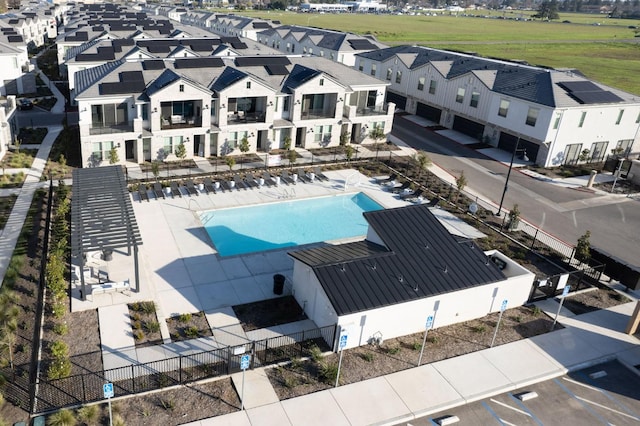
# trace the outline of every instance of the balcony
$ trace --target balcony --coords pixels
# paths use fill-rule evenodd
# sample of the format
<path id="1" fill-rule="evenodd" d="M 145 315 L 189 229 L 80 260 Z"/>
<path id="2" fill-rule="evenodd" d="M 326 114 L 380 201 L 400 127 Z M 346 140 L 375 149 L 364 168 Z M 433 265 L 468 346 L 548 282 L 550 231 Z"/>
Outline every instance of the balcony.
<path id="1" fill-rule="evenodd" d="M 161 117 L 161 130 L 188 128 L 198 127 L 202 126 L 202 116 L 196 116 L 198 117 L 192 116 L 173 115 L 168 117 Z"/>
<path id="2" fill-rule="evenodd" d="M 303 110 L 301 114 L 301 120 L 311 120 L 318 119 L 335 118 L 335 108 L 331 109 L 313 109 Z"/>
<path id="3" fill-rule="evenodd" d="M 239 111 L 235 112 L 230 112 L 227 117 L 227 123 L 230 125 L 236 124 L 257 123 L 265 123 L 266 115 L 266 111 L 260 111 L 250 112 Z"/>
<path id="4" fill-rule="evenodd" d="M 122 125 L 112 125 L 100 127 L 92 127 L 88 130 L 90 135 L 96 135 L 118 133 L 125 133 L 134 131 L 133 124 L 124 124 Z"/>
<path id="5" fill-rule="evenodd" d="M 389 109 L 385 106 L 379 106 L 377 107 L 373 107 L 357 108 L 356 111 L 356 116 L 368 116 L 383 115 L 387 115 Z"/>

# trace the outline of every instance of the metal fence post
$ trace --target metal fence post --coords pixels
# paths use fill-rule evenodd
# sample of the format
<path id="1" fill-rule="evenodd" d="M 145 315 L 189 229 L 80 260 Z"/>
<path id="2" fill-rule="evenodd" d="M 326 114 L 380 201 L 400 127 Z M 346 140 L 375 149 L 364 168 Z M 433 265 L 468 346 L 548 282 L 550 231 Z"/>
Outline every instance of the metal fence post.
<path id="1" fill-rule="evenodd" d="M 531 250 L 534 250 L 535 243 L 538 235 L 539 229 L 540 228 L 536 228 L 536 231 L 534 236 L 533 239 L 531 246 Z"/>
<path id="2" fill-rule="evenodd" d="M 135 387 L 136 389 L 135 382 L 134 366 L 132 363 L 131 367 L 131 371 L 132 389 L 133 393 L 135 393 L 136 392 Z"/>
<path id="3" fill-rule="evenodd" d="M 182 360 L 183 356 L 181 355 L 179 355 L 179 383 L 182 384 Z"/>

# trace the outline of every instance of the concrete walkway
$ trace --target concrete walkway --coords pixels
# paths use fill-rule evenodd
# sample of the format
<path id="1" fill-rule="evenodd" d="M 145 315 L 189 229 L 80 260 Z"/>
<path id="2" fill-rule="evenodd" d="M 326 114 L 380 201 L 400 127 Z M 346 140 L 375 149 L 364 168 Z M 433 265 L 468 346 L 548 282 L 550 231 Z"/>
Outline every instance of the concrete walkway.
<path id="1" fill-rule="evenodd" d="M 623 330 L 635 306 L 635 302 L 577 316 L 563 310 L 569 316 L 560 316 L 559 320 L 566 328 L 546 334 L 361 382 L 274 403 L 267 387 L 268 379 L 256 370 L 246 374 L 244 392 L 246 410 L 189 423 L 190 426 L 253 426 L 269 424 L 286 425 L 382 425 L 411 420 L 508 391 L 525 390 L 531 384 L 563 375 L 570 371 L 586 367 L 615 357 L 628 366 L 640 364 L 640 346 L 637 338 L 624 334 Z M 552 317 L 558 309 L 558 300 L 548 300 L 540 305 Z M 233 376 L 234 387 L 239 391 L 238 377 Z"/>

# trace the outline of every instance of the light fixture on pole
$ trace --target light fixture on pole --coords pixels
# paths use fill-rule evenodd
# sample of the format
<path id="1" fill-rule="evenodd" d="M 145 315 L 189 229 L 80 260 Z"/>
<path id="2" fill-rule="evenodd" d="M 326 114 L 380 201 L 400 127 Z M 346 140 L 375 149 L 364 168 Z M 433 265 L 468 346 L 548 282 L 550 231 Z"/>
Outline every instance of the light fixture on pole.
<path id="1" fill-rule="evenodd" d="M 516 153 L 517 152 L 520 140 L 520 137 L 518 137 L 513 151 L 512 154 L 510 163 L 505 183 L 499 206 L 499 208 L 496 214 L 498 217 L 501 215 L 504 199 L 508 188 L 508 184 Z"/>

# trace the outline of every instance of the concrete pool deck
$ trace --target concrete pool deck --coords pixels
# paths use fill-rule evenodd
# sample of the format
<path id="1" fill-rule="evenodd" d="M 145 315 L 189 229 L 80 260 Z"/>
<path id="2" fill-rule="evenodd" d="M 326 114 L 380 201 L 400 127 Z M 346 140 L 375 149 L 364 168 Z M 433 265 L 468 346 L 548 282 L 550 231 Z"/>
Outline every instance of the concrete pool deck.
<path id="1" fill-rule="evenodd" d="M 228 257 L 219 257 L 197 213 L 208 210 L 278 202 L 289 200 L 363 192 L 385 208 L 401 207 L 409 204 L 353 169 L 324 172 L 331 180 L 277 187 L 228 191 L 216 194 L 185 195 L 181 198 L 154 199 L 140 202 L 137 194 L 132 194 L 134 211 L 143 242 L 139 249 L 140 291 L 88 295 L 86 302 L 80 300 L 78 285 L 72 287 L 72 311 L 98 308 L 104 370 L 176 356 L 187 351 L 191 352 L 239 344 L 278 332 L 274 329 L 245 333 L 230 306 L 278 297 L 272 293 L 273 274 L 281 274 L 288 278 L 292 275 L 293 262 L 287 254 L 293 247 L 282 249 Z M 135 348 L 127 307 L 128 303 L 149 300 L 156 301 L 157 315 L 164 344 L 157 347 Z M 203 310 L 212 329 L 213 337 L 191 340 L 188 344 L 171 342 L 165 319 L 184 313 L 195 313 Z M 135 291 L 133 260 L 125 251 L 115 251 L 111 262 L 93 261 L 94 268 L 108 273 L 110 281 L 121 281 L 129 279 Z M 316 327 L 311 321 L 300 321 L 282 330 L 283 335 Z M 290 294 L 290 286 L 286 285 L 284 294 Z"/>

